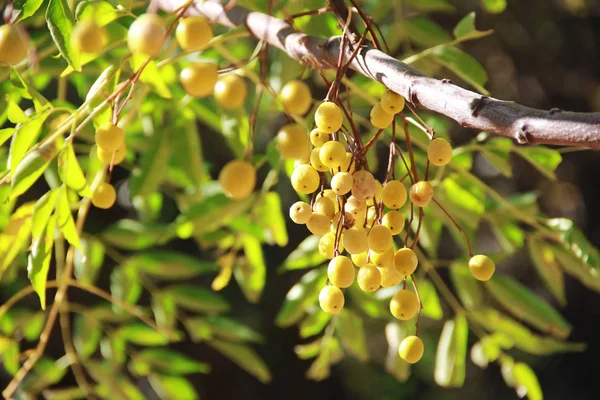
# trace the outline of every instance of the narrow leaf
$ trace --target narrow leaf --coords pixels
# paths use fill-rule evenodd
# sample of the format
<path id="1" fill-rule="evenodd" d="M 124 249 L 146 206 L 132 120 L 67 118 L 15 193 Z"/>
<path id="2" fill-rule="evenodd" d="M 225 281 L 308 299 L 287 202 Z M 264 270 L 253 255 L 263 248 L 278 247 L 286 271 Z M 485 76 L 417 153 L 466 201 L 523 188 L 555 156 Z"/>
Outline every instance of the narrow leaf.
<path id="1" fill-rule="evenodd" d="M 459 313 L 454 320 L 448 320 L 444 325 L 438 344 L 435 363 L 434 377 L 437 384 L 443 387 L 462 387 L 465 379 L 465 370 L 468 339 L 468 324 L 465 316 Z"/>
<path id="2" fill-rule="evenodd" d="M 67 241 L 81 251 L 82 249 L 81 243 L 71 211 L 68 196 L 67 189 L 63 188 L 58 196 L 56 211 L 58 227 L 61 232 Z"/>
<path id="3" fill-rule="evenodd" d="M 280 327 L 285 327 L 293 325 L 301 319 L 307 306 L 316 303 L 318 295 L 326 280 L 326 270 L 322 268 L 312 270 L 304 275 L 299 282 L 294 285 L 288 292 L 279 312 L 276 318 L 276 324 Z"/>
<path id="4" fill-rule="evenodd" d="M 54 234 L 56 227 L 56 217 L 52 215 L 47 222 L 47 226 L 44 226 L 45 234 L 39 237 L 33 241 L 31 253 L 28 258 L 28 268 L 27 266 L 28 277 L 31 282 L 33 288 L 39 297 L 42 310 L 46 309 L 46 286 L 48 273 L 52 256 L 52 252 L 54 241 Z"/>
<path id="5" fill-rule="evenodd" d="M 473 57 L 461 50 L 455 47 L 445 46 L 441 46 L 434 49 L 433 53 L 436 60 L 445 67 L 452 71 L 482 94 L 487 95 L 490 93 L 482 86 L 487 82 L 488 78 L 487 73 L 481 64 Z"/>
<path id="6" fill-rule="evenodd" d="M 179 285 L 171 285 L 164 289 L 163 292 L 172 295 L 177 305 L 192 311 L 201 312 L 219 312 L 228 311 L 230 308 L 230 304 L 219 294 L 215 293 L 208 289 L 190 284 L 183 284 Z"/>
<path id="7" fill-rule="evenodd" d="M 234 270 L 234 275 L 248 301 L 254 303 L 258 302 L 266 281 L 266 266 L 262 249 L 260 242 L 252 236 L 248 235 L 243 235 L 242 242 L 246 259 L 246 263 L 240 263 Z"/>
<path id="8" fill-rule="evenodd" d="M 279 269 L 282 270 L 294 270 L 299 269 L 312 268 L 322 264 L 326 259 L 318 250 L 319 237 L 311 235 L 304 239 L 295 250 L 290 253 Z"/>
<path id="9" fill-rule="evenodd" d="M 519 154 L 541 173 L 550 179 L 554 180 L 556 179 L 555 170 L 562 161 L 562 156 L 558 151 L 542 146 L 519 146 L 514 148 L 518 154 Z"/>
<path id="10" fill-rule="evenodd" d="M 528 243 L 529 255 L 538 273 L 543 280 L 546 286 L 562 305 L 566 305 L 566 300 L 564 280 L 564 275 L 556 258 L 551 246 L 544 243 L 543 240 L 537 237 L 530 237 L 527 242 Z"/>
<path id="11" fill-rule="evenodd" d="M 211 340 L 208 344 L 231 360 L 241 368 L 257 378 L 261 382 L 266 384 L 271 381 L 271 374 L 267 366 L 257 353 L 251 348 L 242 344 L 232 343 L 219 340 Z"/>
<path id="12" fill-rule="evenodd" d="M 265 229 L 267 241 L 270 245 L 274 243 L 281 247 L 285 247 L 288 242 L 288 237 L 285 220 L 282 210 L 281 200 L 279 194 L 276 192 L 268 192 L 262 197 L 262 201 L 257 205 L 256 212 L 259 224 Z"/>
<path id="13" fill-rule="evenodd" d="M 71 48 L 71 35 L 75 21 L 72 13 L 66 0 L 50 0 L 48 6 L 46 14 L 46 19 L 50 33 L 58 49 L 63 57 L 75 71 L 81 71 L 80 65 L 79 54 Z"/>
<path id="14" fill-rule="evenodd" d="M 369 358 L 367 347 L 366 337 L 362 317 L 348 309 L 344 309 L 336 318 L 337 335 L 343 348 L 360 361 L 365 363 Z"/>

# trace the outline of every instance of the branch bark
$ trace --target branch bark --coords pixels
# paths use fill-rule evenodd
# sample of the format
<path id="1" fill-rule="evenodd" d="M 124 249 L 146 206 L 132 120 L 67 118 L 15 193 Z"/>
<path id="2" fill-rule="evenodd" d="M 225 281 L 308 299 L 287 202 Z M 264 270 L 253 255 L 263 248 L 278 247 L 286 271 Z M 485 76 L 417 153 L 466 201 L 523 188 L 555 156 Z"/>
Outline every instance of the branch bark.
<path id="1" fill-rule="evenodd" d="M 464 127 L 485 131 L 512 138 L 522 144 L 540 144 L 587 147 L 600 150 L 600 113 L 577 113 L 553 109 L 548 111 L 527 107 L 516 103 L 483 96 L 455 85 L 447 80 L 439 80 L 425 75 L 413 68 L 374 48 L 366 43 L 351 63 L 351 68 L 380 83 L 403 96 L 417 107 L 433 111 L 453 119 Z M 309 63 L 322 69 L 336 68 L 339 55 L 341 36 L 336 36 L 328 39 L 310 36 L 297 32 L 283 20 L 236 5 L 232 7 L 224 6 L 220 0 L 208 0 L 192 5 L 187 12 L 191 15 L 203 15 L 215 23 L 233 28 L 245 25 L 252 35 L 280 49 L 292 58 L 302 63 Z M 155 0 L 159 7 L 168 12 L 173 12 L 187 0 Z M 350 51 L 346 47 L 344 56 L 349 59 Z"/>

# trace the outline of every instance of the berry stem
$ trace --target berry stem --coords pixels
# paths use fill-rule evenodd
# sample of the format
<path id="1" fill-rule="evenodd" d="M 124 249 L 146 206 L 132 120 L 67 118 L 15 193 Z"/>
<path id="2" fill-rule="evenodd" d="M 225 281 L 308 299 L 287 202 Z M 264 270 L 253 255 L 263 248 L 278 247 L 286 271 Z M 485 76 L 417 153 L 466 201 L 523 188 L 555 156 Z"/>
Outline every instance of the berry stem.
<path id="1" fill-rule="evenodd" d="M 419 303 L 419 307 L 417 313 L 417 317 L 415 325 L 415 335 L 418 336 L 419 334 L 419 326 L 421 314 L 423 308 L 423 304 L 420 295 L 414 275 L 415 274 L 411 274 L 411 281 L 417 297 Z"/>
<path id="2" fill-rule="evenodd" d="M 419 181 L 414 155 L 414 151 L 413 151 L 411 139 L 408 127 L 408 124 L 405 117 L 403 116 L 402 115 L 403 126 L 405 134 L 405 138 L 407 146 L 407 150 L 408 150 L 411 163 L 412 172 L 414 180 L 414 184 L 415 183 Z"/>
<path id="3" fill-rule="evenodd" d="M 469 258 L 473 257 L 470 241 L 465 231 L 462 227 L 440 203 L 434 198 L 432 198 L 432 200 L 440 209 L 452 222 L 455 226 L 463 235 L 467 244 Z"/>

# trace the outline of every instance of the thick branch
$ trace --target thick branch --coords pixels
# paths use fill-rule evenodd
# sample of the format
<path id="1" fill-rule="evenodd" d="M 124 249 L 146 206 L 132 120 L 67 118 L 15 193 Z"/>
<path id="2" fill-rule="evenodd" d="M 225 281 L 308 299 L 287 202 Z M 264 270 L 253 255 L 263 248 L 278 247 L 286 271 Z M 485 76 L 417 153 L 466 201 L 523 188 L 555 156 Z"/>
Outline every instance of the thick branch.
<path id="1" fill-rule="evenodd" d="M 600 149 L 600 113 L 578 113 L 555 110 L 548 111 L 530 108 L 515 103 L 482 96 L 453 84 L 446 80 L 438 80 L 427 76 L 367 44 L 352 61 L 351 68 L 381 83 L 390 89 L 402 95 L 416 106 L 436 112 L 455 120 L 462 126 L 514 138 L 520 143 L 591 147 L 595 149 Z M 219 0 L 208 0 L 190 7 L 189 14 L 205 16 L 214 22 L 233 28 L 245 25 L 252 35 L 284 51 L 292 58 L 304 63 L 309 63 L 322 69 L 336 68 L 339 55 L 341 36 L 327 39 L 310 36 L 297 32 L 286 22 L 259 12 L 253 12 L 240 6 L 224 7 Z M 164 11 L 174 11 L 186 0 L 156 0 Z"/>

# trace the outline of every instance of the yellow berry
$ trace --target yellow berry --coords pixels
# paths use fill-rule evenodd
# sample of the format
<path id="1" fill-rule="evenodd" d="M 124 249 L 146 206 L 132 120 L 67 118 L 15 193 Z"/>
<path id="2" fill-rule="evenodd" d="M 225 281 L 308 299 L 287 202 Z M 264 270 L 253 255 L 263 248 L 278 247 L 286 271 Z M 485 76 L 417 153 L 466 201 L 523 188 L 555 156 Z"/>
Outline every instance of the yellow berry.
<path id="1" fill-rule="evenodd" d="M 372 107 L 370 114 L 370 121 L 373 126 L 379 129 L 384 129 L 388 127 L 392 122 L 394 118 L 394 115 L 387 112 L 386 113 L 379 102 Z"/>
<path id="2" fill-rule="evenodd" d="M 226 164 L 219 174 L 219 181 L 226 196 L 235 200 L 247 198 L 254 190 L 256 182 L 256 170 L 254 166 L 248 162 L 243 160 L 233 160 Z"/>
<path id="3" fill-rule="evenodd" d="M 397 209 L 402 207 L 406 203 L 407 197 L 407 193 L 406 189 L 401 181 L 396 180 L 392 180 L 387 182 L 383 189 L 382 194 L 382 198 L 383 204 L 387 207 L 391 209 Z"/>
<path id="4" fill-rule="evenodd" d="M 301 159 L 310 158 L 311 154 L 310 149 L 310 142 L 308 134 L 304 126 L 296 123 L 288 124 L 281 127 L 277 135 L 277 144 L 279 151 L 284 158 L 295 159 Z"/>
<path id="5" fill-rule="evenodd" d="M 319 304 L 322 310 L 326 312 L 331 314 L 335 314 L 342 310 L 344 306 L 344 296 L 342 291 L 338 287 L 331 285 L 327 285 L 319 292 Z"/>
<path id="6" fill-rule="evenodd" d="M 412 249 L 408 248 L 402 248 L 397 251 L 394 257 L 394 262 L 396 270 L 401 274 L 405 276 L 409 276 L 416 270 L 418 263 L 418 259 L 415 253 Z"/>
<path id="7" fill-rule="evenodd" d="M 368 256 L 368 252 L 366 251 L 358 254 L 352 254 L 351 257 L 353 263 L 358 267 L 363 267 L 369 264 L 367 260 Z"/>
<path id="8" fill-rule="evenodd" d="M 141 14 L 130 26 L 128 32 L 128 46 L 131 52 L 143 54 L 154 58 L 161 50 L 165 40 L 166 32 L 165 26 L 162 18 L 155 14 Z"/>
<path id="9" fill-rule="evenodd" d="M 226 109 L 236 109 L 242 107 L 246 99 L 248 92 L 247 84 L 242 77 L 236 74 L 228 74 L 221 77 L 217 82 L 214 88 L 214 97 L 217 104 Z"/>
<path id="10" fill-rule="evenodd" d="M 310 140 L 314 147 L 320 147 L 324 144 L 330 140 L 329 134 L 324 133 L 318 130 L 320 129 L 316 128 L 310 132 Z"/>
<path id="11" fill-rule="evenodd" d="M 388 89 L 381 97 L 381 106 L 387 113 L 392 114 L 396 114 L 402 111 L 405 105 L 405 99 L 400 95 Z"/>
<path id="12" fill-rule="evenodd" d="M 92 20 L 86 20 L 76 24 L 71 34 L 71 46 L 78 52 L 86 53 L 98 55 L 102 53 L 107 42 L 107 33 L 105 28 L 100 26 Z"/>
<path id="13" fill-rule="evenodd" d="M 367 238 L 367 233 L 365 229 L 361 227 L 354 227 L 343 232 L 342 241 L 347 252 L 353 255 L 362 253 L 368 251 Z"/>
<path id="14" fill-rule="evenodd" d="M 112 207 L 116 200 L 116 192 L 114 188 L 111 184 L 103 182 L 104 183 L 100 183 L 94 192 L 91 199 L 93 205 L 98 208 L 105 209 Z"/>
<path id="15" fill-rule="evenodd" d="M 341 128 L 343 121 L 343 117 L 341 109 L 334 103 L 327 101 L 320 104 L 316 111 L 315 116 L 315 123 L 318 129 L 322 132 L 328 134 L 336 132 Z"/>
<path id="16" fill-rule="evenodd" d="M 328 232 L 321 237 L 318 244 L 319 253 L 325 257 L 325 258 L 330 259 L 334 258 L 335 254 L 336 235 L 332 232 Z M 341 240 L 338 244 L 338 252 L 342 253 L 344 250 Z M 335 284 L 333 285 L 340 287 L 345 287 Z"/>
<path id="17" fill-rule="evenodd" d="M 212 94 L 218 79 L 218 70 L 216 64 L 208 62 L 196 62 L 183 69 L 180 74 L 180 80 L 183 88 L 188 95 L 197 98 L 203 98 Z"/>
<path id="18" fill-rule="evenodd" d="M 366 211 L 366 205 L 364 201 L 359 200 L 355 197 L 354 196 L 350 196 L 347 200 L 344 206 L 344 210 L 347 212 L 351 213 L 353 216 L 357 216 L 361 214 L 365 209 Z"/>
<path id="19" fill-rule="evenodd" d="M 415 336 L 407 336 L 401 343 L 399 347 L 399 354 L 402 359 L 411 364 L 418 362 L 422 358 L 424 351 L 424 345 L 422 341 L 419 337 Z"/>
<path id="20" fill-rule="evenodd" d="M 353 160 L 353 156 L 351 152 L 346 152 L 345 158 L 344 162 L 340 165 L 339 169 L 340 171 L 347 172 L 353 175 L 356 169 L 356 164 Z"/>
<path id="21" fill-rule="evenodd" d="M 291 206 L 289 212 L 290 218 L 294 223 L 299 224 L 306 224 L 310 219 L 312 215 L 312 211 L 309 204 L 301 201 L 298 201 Z"/>
<path id="22" fill-rule="evenodd" d="M 0 26 L 0 63 L 4 63 L 10 65 L 15 65 L 24 60 L 27 56 L 27 47 L 25 39 L 19 32 L 18 29 L 8 24 Z"/>
<path id="23" fill-rule="evenodd" d="M 441 138 L 436 138 L 429 143 L 427 150 L 428 158 L 431 163 L 436 166 L 442 166 L 447 164 L 451 161 L 453 153 L 451 145 L 445 139 Z"/>
<path id="24" fill-rule="evenodd" d="M 382 225 L 376 225 L 368 232 L 368 245 L 371 250 L 377 253 L 382 253 L 391 248 L 393 244 L 393 240 L 392 235 L 390 229 Z"/>
<path id="25" fill-rule="evenodd" d="M 324 172 L 330 169 L 321 162 L 319 153 L 320 151 L 320 147 L 316 147 L 311 150 L 310 157 L 310 165 L 318 171 L 320 172 Z"/>
<path id="26" fill-rule="evenodd" d="M 386 268 L 390 268 L 394 269 L 394 251 L 392 247 L 391 247 L 381 253 L 371 252 L 370 257 L 370 262 L 379 267 Z"/>
<path id="27" fill-rule="evenodd" d="M 369 207 L 367 211 L 366 222 L 367 226 L 370 227 L 373 225 L 374 221 L 377 216 L 377 211 L 375 207 Z"/>
<path id="28" fill-rule="evenodd" d="M 331 222 L 331 232 L 335 232 L 339 229 L 349 229 L 353 227 L 355 223 L 355 219 L 350 213 L 344 212 L 343 216 L 344 216 L 342 221 L 339 220 L 342 218 L 342 214 L 338 211 L 334 216 Z"/>
<path id="29" fill-rule="evenodd" d="M 124 146 L 125 142 L 125 135 L 123 130 L 119 127 L 109 122 L 105 122 L 96 130 L 95 137 L 95 142 L 98 146 L 100 148 L 106 151 L 111 152 L 116 150 Z"/>
<path id="30" fill-rule="evenodd" d="M 296 167 L 293 172 L 291 176 L 291 182 L 294 190 L 302 194 L 308 194 L 314 192 L 319 187 L 320 179 L 318 172 L 311 166 L 307 164 L 303 164 Z"/>
<path id="31" fill-rule="evenodd" d="M 418 298 L 412 291 L 406 290 L 399 290 L 392 298 L 390 302 L 390 310 L 393 316 L 398 319 L 403 320 L 408 320 L 414 317 L 417 313 L 419 306 Z"/>
<path id="32" fill-rule="evenodd" d="M 325 234 L 329 232 L 329 230 L 331 223 L 331 219 L 323 214 L 313 213 L 310 218 L 306 225 L 310 232 L 316 236 L 320 236 Z"/>
<path id="33" fill-rule="evenodd" d="M 189 16 L 181 19 L 179 22 L 175 32 L 177 40 L 182 49 L 190 52 L 202 49 L 213 37 L 213 32 L 211 27 L 207 18 L 200 16 Z"/>
<path id="34" fill-rule="evenodd" d="M 424 207 L 428 205 L 431 200 L 433 196 L 433 188 L 431 184 L 427 181 L 421 181 L 416 183 L 411 187 L 409 195 L 411 200 L 413 204 L 419 207 Z"/>
<path id="35" fill-rule="evenodd" d="M 97 155 L 100 161 L 107 165 L 117 165 L 121 163 L 124 159 L 126 154 L 126 149 L 125 145 L 114 151 L 109 151 L 105 150 L 98 146 L 96 147 L 97 151 Z"/>
<path id="36" fill-rule="evenodd" d="M 326 215 L 331 219 L 332 219 L 335 213 L 335 203 L 330 198 L 326 197 L 321 197 L 316 199 L 313 206 L 313 212 L 320 213 Z"/>
<path id="37" fill-rule="evenodd" d="M 372 264 L 368 264 L 360 268 L 357 275 L 357 281 L 359 286 L 363 291 L 368 292 L 373 292 L 379 289 L 381 285 L 381 274 L 379 270 Z"/>
<path id="38" fill-rule="evenodd" d="M 381 286 L 385 288 L 392 287 L 397 285 L 404 279 L 403 275 L 397 272 L 395 268 L 390 268 L 378 267 L 381 274 Z"/>
<path id="39" fill-rule="evenodd" d="M 382 220 L 382 224 L 391 230 L 392 235 L 398 235 L 403 231 L 405 223 L 404 217 L 399 211 L 393 210 L 388 212 L 383 216 Z"/>
<path id="40" fill-rule="evenodd" d="M 331 187 L 334 192 L 338 195 L 344 195 L 348 193 L 352 189 L 353 183 L 353 179 L 352 175 L 348 172 L 338 172 L 332 177 L 331 182 Z"/>
<path id="41" fill-rule="evenodd" d="M 368 171 L 364 170 L 360 170 L 353 174 L 353 182 L 352 195 L 356 197 L 358 200 L 365 201 L 373 197 L 376 191 L 376 181 L 372 174 Z"/>
<path id="42" fill-rule="evenodd" d="M 335 256 L 330 262 L 328 266 L 328 277 L 331 284 L 337 287 L 341 288 L 345 288 L 350 286 L 354 282 L 355 276 L 355 268 L 353 264 L 349 258 L 344 256 Z"/>
<path id="43" fill-rule="evenodd" d="M 321 147 L 319 155 L 322 163 L 329 168 L 337 168 L 344 162 L 346 157 L 346 153 L 344 145 L 338 141 L 328 141 Z"/>
<path id="44" fill-rule="evenodd" d="M 335 213 L 339 212 L 339 206 L 337 196 L 331 189 L 326 189 L 321 193 L 320 193 L 316 196 L 316 200 L 317 200 L 321 197 L 326 197 L 332 200 L 335 206 Z"/>
<path id="45" fill-rule="evenodd" d="M 381 202 L 382 198 L 383 188 L 382 183 L 377 180 L 375 181 L 376 187 L 376 188 L 374 196 L 366 200 L 368 206 L 372 206 L 376 203 L 377 203 Z"/>
<path id="46" fill-rule="evenodd" d="M 309 88 L 307 84 L 298 80 L 293 80 L 284 85 L 279 94 L 279 99 L 283 105 L 286 112 L 292 115 L 304 115 L 309 111 L 312 101 L 312 96 Z"/>
<path id="47" fill-rule="evenodd" d="M 469 263 L 469 267 L 470 271 L 474 278 L 480 281 L 488 281 L 493 275 L 495 271 L 495 263 L 488 257 L 484 255 L 475 255 L 470 258 Z"/>

